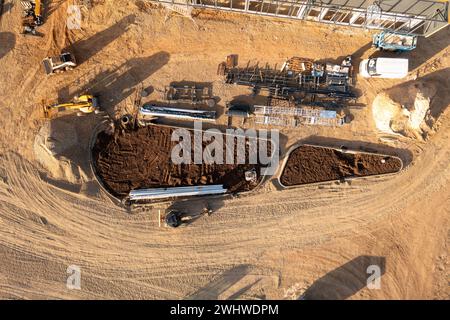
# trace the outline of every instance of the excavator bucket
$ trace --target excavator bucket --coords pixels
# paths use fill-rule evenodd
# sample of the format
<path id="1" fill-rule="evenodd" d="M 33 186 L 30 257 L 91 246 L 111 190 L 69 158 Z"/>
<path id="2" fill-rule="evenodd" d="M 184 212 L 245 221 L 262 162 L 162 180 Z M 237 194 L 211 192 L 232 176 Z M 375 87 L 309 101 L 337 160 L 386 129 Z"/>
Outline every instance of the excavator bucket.
<path id="1" fill-rule="evenodd" d="M 58 113 L 62 111 L 66 108 L 60 108 L 58 107 L 58 103 L 54 100 L 49 101 L 47 100 L 43 100 L 42 99 L 41 104 L 42 115 L 44 119 L 50 119 L 55 118 Z"/>
<path id="2" fill-rule="evenodd" d="M 43 64 L 44 68 L 46 74 L 49 75 L 53 73 L 52 63 L 51 62 L 49 58 L 47 58 L 43 60 Z"/>
<path id="3" fill-rule="evenodd" d="M 47 106 L 46 101 L 43 100 L 41 106 L 42 111 L 43 115 L 43 118 L 47 119 L 51 119 L 52 118 L 57 114 L 57 110 L 50 108 L 52 107 L 48 105 Z"/>

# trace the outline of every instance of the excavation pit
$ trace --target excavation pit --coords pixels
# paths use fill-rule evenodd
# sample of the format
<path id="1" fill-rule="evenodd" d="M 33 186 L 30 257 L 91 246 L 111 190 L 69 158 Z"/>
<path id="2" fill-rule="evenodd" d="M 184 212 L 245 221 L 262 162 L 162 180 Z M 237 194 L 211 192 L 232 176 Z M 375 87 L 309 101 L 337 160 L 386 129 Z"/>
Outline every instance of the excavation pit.
<path id="1" fill-rule="evenodd" d="M 279 179 L 280 184 L 285 187 L 289 187 L 347 179 L 396 173 L 402 169 L 403 165 L 400 158 L 393 156 L 362 152 L 340 150 L 332 148 L 309 145 L 302 145 L 294 148 L 289 152 Z"/>
<path id="2" fill-rule="evenodd" d="M 116 129 L 111 133 L 104 131 L 98 133 L 93 144 L 92 151 L 93 168 L 98 178 L 107 191 L 116 197 L 122 199 L 126 198 L 131 190 L 157 188 L 184 187 L 191 186 L 222 185 L 230 193 L 239 193 L 253 190 L 262 182 L 264 177 L 261 173 L 263 165 L 249 163 L 249 139 L 245 138 L 245 156 L 246 162 L 242 164 L 237 164 L 237 137 L 233 137 L 236 143 L 234 150 L 234 164 L 203 163 L 199 164 L 194 164 L 194 131 L 185 129 L 191 134 L 191 164 L 175 164 L 171 157 L 173 148 L 179 144 L 179 140 L 171 141 L 172 133 L 178 128 L 165 126 L 149 125 L 148 126 L 129 129 Z M 226 143 L 223 143 L 223 157 L 225 163 L 226 157 Z M 256 173 L 256 179 L 248 179 L 249 172 Z M 208 145 L 212 141 L 202 142 L 202 151 Z M 228 135 L 223 134 L 223 142 L 227 139 Z"/>

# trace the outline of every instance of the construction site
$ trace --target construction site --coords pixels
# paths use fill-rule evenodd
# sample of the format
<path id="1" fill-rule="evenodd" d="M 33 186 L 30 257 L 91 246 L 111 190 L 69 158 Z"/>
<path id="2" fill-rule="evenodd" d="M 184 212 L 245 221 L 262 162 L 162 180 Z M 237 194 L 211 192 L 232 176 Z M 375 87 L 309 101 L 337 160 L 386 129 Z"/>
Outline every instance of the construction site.
<path id="1" fill-rule="evenodd" d="M 185 299 L 189 300 L 448 299 L 450 200 L 450 51 L 449 2 L 436 0 L 133 0 L 42 0 L 24 1 L 0 0 L 0 103 L 2 128 L 0 166 L 0 299 Z M 380 268 L 379 285 L 375 290 L 368 282 L 368 270 L 374 265 Z M 75 269 L 82 273 L 81 284 L 75 290 L 68 283 L 69 270 Z"/>

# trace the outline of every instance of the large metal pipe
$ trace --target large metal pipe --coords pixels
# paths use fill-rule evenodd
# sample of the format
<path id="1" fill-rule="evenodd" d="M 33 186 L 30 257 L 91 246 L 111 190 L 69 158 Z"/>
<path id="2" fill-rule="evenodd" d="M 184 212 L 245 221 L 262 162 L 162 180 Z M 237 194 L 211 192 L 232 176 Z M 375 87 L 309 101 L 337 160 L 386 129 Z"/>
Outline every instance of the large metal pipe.
<path id="1" fill-rule="evenodd" d="M 204 195 L 223 194 L 227 192 L 227 189 L 223 188 L 223 185 L 208 185 L 204 186 L 197 186 L 179 187 L 161 188 L 139 189 L 130 191 L 129 196 L 129 200 L 133 201 L 142 200 L 151 200 L 169 198 L 176 197 L 197 196 Z"/>
<path id="2" fill-rule="evenodd" d="M 211 121 L 215 121 L 216 115 L 216 111 L 210 111 L 196 110 L 175 108 L 169 107 L 147 104 L 139 108 L 139 113 L 143 116 L 147 116 L 164 117 L 180 119 L 195 120 Z"/>

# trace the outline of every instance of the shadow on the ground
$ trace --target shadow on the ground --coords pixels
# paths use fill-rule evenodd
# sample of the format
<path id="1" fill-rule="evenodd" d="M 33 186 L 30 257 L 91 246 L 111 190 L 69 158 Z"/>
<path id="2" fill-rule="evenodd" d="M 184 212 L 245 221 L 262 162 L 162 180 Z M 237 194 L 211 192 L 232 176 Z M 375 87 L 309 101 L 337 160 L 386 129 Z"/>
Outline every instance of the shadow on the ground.
<path id="1" fill-rule="evenodd" d="M 228 194 L 223 196 L 207 196 L 195 198 L 190 198 L 176 201 L 171 204 L 167 210 L 167 212 L 174 210 L 181 212 L 183 217 L 190 219 L 183 222 L 184 227 L 193 223 L 197 220 L 201 218 L 208 219 L 208 214 L 205 213 L 205 209 L 210 211 L 209 215 L 213 215 L 213 214 L 223 206 L 224 206 L 224 199 L 230 196 Z"/>
<path id="2" fill-rule="evenodd" d="M 249 273 L 249 265 L 244 264 L 232 268 L 224 272 L 216 277 L 213 281 L 197 291 L 186 298 L 188 300 L 217 300 L 221 294 L 243 278 Z M 237 293 L 233 294 L 233 298 L 237 298 Z M 242 294 L 244 290 L 240 290 L 238 294 Z"/>
<path id="3" fill-rule="evenodd" d="M 349 298 L 368 285 L 369 280 L 375 280 L 385 274 L 386 270 L 386 261 L 385 257 L 375 256 L 360 256 L 329 272 L 314 282 L 305 292 L 301 298 L 305 300 L 343 300 Z M 379 274 L 375 273 L 379 270 Z"/>
<path id="4" fill-rule="evenodd" d="M 388 95 L 395 101 L 400 103 L 403 105 L 413 105 L 416 98 L 415 96 L 407 95 L 407 89 L 413 86 L 419 87 L 419 85 L 432 86 L 436 88 L 436 93 L 430 102 L 430 115 L 437 120 L 442 113 L 450 104 L 450 96 L 449 92 L 450 84 L 450 67 L 436 71 L 420 78 L 402 83 L 387 90 Z"/>
<path id="5" fill-rule="evenodd" d="M 56 11 L 57 11 L 60 6 L 65 2 L 67 1 L 63 0 L 45 0 L 43 1 L 42 1 L 44 9 L 43 10 L 44 16 L 44 20 L 46 20 Z"/>
<path id="6" fill-rule="evenodd" d="M 369 42 L 363 46 L 352 53 L 348 55 L 344 56 L 340 56 L 336 58 L 331 58 L 318 60 L 317 62 L 324 63 L 341 64 L 344 60 L 347 57 L 351 55 L 353 68 L 356 73 L 359 71 L 359 65 L 362 59 L 362 57 L 366 52 L 372 48 L 372 42 Z"/>
<path id="7" fill-rule="evenodd" d="M 10 2 L 6 3 L 3 3 L 5 1 L 0 1 L 0 20 L 3 14 L 7 12 L 11 12 L 12 8 L 14 7 L 14 3 Z M 1 5 L 2 3 L 4 4 L 2 5 Z"/>
<path id="8" fill-rule="evenodd" d="M 14 49 L 16 41 L 16 35 L 10 32 L 0 32 L 0 59 L 1 59 L 13 49 Z"/>
<path id="9" fill-rule="evenodd" d="M 154 73 L 168 63 L 170 56 L 167 52 L 162 51 L 147 57 L 132 58 L 121 65 L 112 69 L 105 70 L 96 75 L 93 81 L 87 83 L 76 91 L 69 94 L 69 87 L 63 87 L 57 95 L 62 99 L 71 99 L 76 95 L 88 93 L 98 96 L 101 109 L 112 115 L 116 106 L 136 92 L 137 86 Z"/>
<path id="10" fill-rule="evenodd" d="M 104 48 L 125 33 L 130 25 L 135 23 L 135 15 L 129 15 L 118 21 L 118 22 L 104 30 L 95 34 L 87 39 L 77 41 L 66 48 L 62 51 L 70 51 L 74 53 L 77 59 L 78 66 L 80 65 L 98 53 Z"/>
<path id="11" fill-rule="evenodd" d="M 377 51 L 370 57 L 380 57 L 401 58 L 405 58 L 409 59 L 409 71 L 413 71 L 424 63 L 430 60 L 434 56 L 443 50 L 447 48 L 450 44 L 450 28 L 447 27 L 434 34 L 427 38 L 423 37 L 419 37 L 417 43 L 417 48 L 411 51 L 401 53 L 385 51 Z"/>

